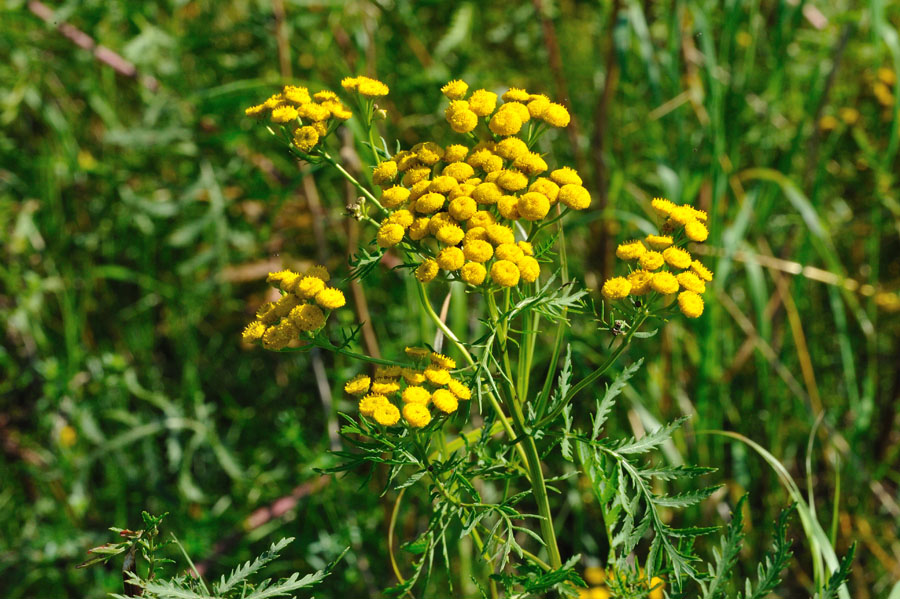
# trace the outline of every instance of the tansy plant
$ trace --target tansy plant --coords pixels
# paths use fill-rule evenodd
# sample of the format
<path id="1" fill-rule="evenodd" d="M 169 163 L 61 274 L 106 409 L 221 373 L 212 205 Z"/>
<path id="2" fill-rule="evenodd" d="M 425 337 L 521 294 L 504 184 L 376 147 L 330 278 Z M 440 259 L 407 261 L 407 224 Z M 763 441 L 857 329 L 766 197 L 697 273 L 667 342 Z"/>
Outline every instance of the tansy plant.
<path id="1" fill-rule="evenodd" d="M 651 465 L 642 457 L 666 441 L 681 422 L 668 424 L 639 438 L 614 438 L 603 430 L 616 398 L 641 364 L 631 364 L 603 387 L 596 386 L 634 339 L 653 335 L 647 324 L 661 325 L 679 312 L 692 319 L 703 314 L 702 294 L 714 275 L 689 252 L 708 237 L 706 212 L 658 198 L 651 203 L 658 214 L 658 234 L 620 244 L 616 253 L 629 270 L 602 283 L 605 307 L 595 320 L 610 336 L 607 358 L 582 380 L 573 380 L 572 352 L 566 343 L 570 315 L 588 312 L 590 292 L 569 276 L 563 221 L 571 212 L 591 209 L 591 196 L 576 171 L 535 150 L 541 137 L 570 123 L 567 109 L 546 96 L 511 87 L 502 95 L 455 80 L 443 87 L 448 137 L 392 151 L 377 129 L 378 100 L 390 92 L 384 82 L 356 76 L 341 82 L 347 98 L 291 85 L 246 113 L 265 122 L 272 134 L 299 160 L 334 167 L 360 194 L 349 216 L 369 225 L 370 244 L 355 257 L 345 281 L 331 281 L 325 268 L 271 273 L 268 280 L 282 291 L 281 300 L 263 306 L 243 337 L 270 350 L 294 351 L 318 347 L 359 360 L 359 373 L 342 385 L 359 410 L 345 417 L 342 434 L 349 448 L 335 453 L 341 462 L 330 471 L 357 471 L 364 465 L 387 469 L 385 493 L 394 498 L 390 521 L 386 523 L 390 561 L 396 580 L 387 595 L 451 596 L 475 583 L 483 596 L 721 597 L 735 561 L 720 551 L 709 568 L 701 568 L 691 540 L 714 529 L 706 527 L 672 527 L 670 510 L 701 502 L 717 488 L 703 485 L 671 496 L 661 492 L 667 481 L 697 477 L 711 471 L 700 467 Z M 396 276 L 414 276 L 419 310 L 438 327 L 438 337 L 381 360 L 356 350 L 355 330 L 335 342 L 326 324 L 329 313 L 345 304 L 340 288 L 349 279 L 364 279 L 389 251 L 402 262 Z M 562 553 L 553 512 L 565 503 L 559 492 L 574 475 L 591 487 L 599 512 L 595 533 L 602 552 L 592 578 L 580 568 L 581 556 Z M 433 308 L 432 298 L 453 286 L 462 286 L 480 308 L 486 333 L 472 340 L 451 329 Z M 359 118 L 370 166 L 357 178 L 337 160 L 332 133 L 349 117 Z M 786 563 L 783 525 L 771 560 L 760 567 L 758 586 L 746 586 L 748 598 L 766 595 Z M 428 500 L 416 505 L 427 523 L 397 551 L 394 523 L 415 504 L 403 500 L 420 489 Z M 475 569 L 457 567 L 457 539 L 471 539 L 479 564 Z M 550 475 L 542 462 L 555 451 L 574 466 Z M 722 542 L 729 552 L 739 546 L 739 531 L 731 531 Z M 547 351 L 535 351 L 545 331 L 548 337 Z M 587 429 L 585 423 L 588 398 L 594 401 Z M 447 585 L 436 595 L 428 583 Z"/>

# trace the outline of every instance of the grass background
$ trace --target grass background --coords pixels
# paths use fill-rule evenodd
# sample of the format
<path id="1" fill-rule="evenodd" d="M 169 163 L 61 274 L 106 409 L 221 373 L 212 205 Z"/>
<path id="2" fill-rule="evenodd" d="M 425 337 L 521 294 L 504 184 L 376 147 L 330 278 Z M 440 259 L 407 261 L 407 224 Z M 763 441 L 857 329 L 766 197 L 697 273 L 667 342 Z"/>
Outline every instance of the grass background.
<path id="1" fill-rule="evenodd" d="M 319 594 L 373 596 L 393 582 L 386 555 L 386 518 L 392 503 L 355 480 L 322 480 L 312 468 L 328 465 L 336 411 L 352 409 L 337 386 L 359 366 L 330 355 L 277 355 L 241 346 L 238 333 L 268 291 L 263 277 L 270 268 L 322 261 L 345 275 L 347 250 L 370 236 L 342 217 L 349 191 L 329 173 L 298 168 L 242 110 L 288 82 L 335 89 L 346 74 L 375 74 L 389 84 L 387 137 L 408 145 L 426 137 L 450 144 L 438 87 L 453 77 L 497 91 L 514 85 L 562 99 L 573 109 L 573 125 L 547 142 L 558 163 L 578 165 L 595 197 L 595 209 L 569 221 L 572 273 L 595 290 L 613 268 L 614 245 L 647 227 L 649 198 L 661 194 L 711 211 L 708 263 L 718 275 L 699 322 L 674 322 L 630 351 L 627 362 L 646 355 L 648 363 L 619 406 L 615 430 L 624 435 L 681 415 L 692 415 L 687 431 L 666 449 L 665 458 L 718 467 L 724 490 L 684 518 L 697 525 L 720 524 L 740 495 L 749 490 L 751 531 L 741 567 L 749 575 L 765 546 L 770 520 L 790 499 L 773 470 L 745 444 L 701 432 L 721 428 L 745 434 L 777 457 L 811 499 L 839 554 L 855 540 L 860 544 L 851 585 L 853 597 L 886 597 L 899 579 L 900 393 L 900 206 L 897 181 L 898 95 L 900 4 L 888 2 L 664 1 L 536 2 L 491 6 L 473 2 L 170 1 L 147 3 L 86 0 L 53 4 L 5 0 L 0 15 L 0 319 L 0 585 L 6 597 L 99 597 L 120 587 L 116 568 L 75 570 L 88 548 L 109 540 L 108 526 L 138 526 L 140 509 L 170 513 L 166 526 L 214 576 L 281 536 L 297 536 L 279 569 L 318 569 L 348 545 L 353 549 Z M 373 342 L 387 356 L 428 336 L 427 324 L 402 328 L 409 293 L 396 274 L 382 268 L 366 286 L 365 304 L 373 315 Z M 556 502 L 563 553 L 593 555 L 592 506 L 587 490 L 574 485 Z M 576 374 L 601 361 L 606 342 L 584 317 L 575 323 Z M 794 560 L 783 596 L 805 596 L 812 574 L 809 549 L 798 524 Z M 409 513 L 401 534 L 409 539 L 421 514 Z M 465 304 L 456 300 L 450 317 L 465 325 Z"/>

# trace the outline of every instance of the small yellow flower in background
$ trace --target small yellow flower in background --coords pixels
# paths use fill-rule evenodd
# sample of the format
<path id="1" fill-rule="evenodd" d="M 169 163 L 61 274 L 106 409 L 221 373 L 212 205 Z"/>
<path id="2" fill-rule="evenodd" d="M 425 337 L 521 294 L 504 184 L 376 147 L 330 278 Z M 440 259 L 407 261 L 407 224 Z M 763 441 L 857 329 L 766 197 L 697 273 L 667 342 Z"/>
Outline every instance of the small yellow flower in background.
<path id="1" fill-rule="evenodd" d="M 615 301 L 622 299 L 628 296 L 631 290 L 631 284 L 625 277 L 615 277 L 606 281 L 601 288 L 601 293 L 606 299 Z"/>
<path id="2" fill-rule="evenodd" d="M 59 442 L 63 447 L 70 448 L 77 442 L 77 433 L 74 427 L 67 424 L 60 428 L 59 433 Z"/>
<path id="3" fill-rule="evenodd" d="M 461 80 L 454 80 L 449 82 L 441 88 L 441 92 L 448 98 L 452 100 L 456 100 L 461 99 L 465 96 L 468 89 L 468 84 Z"/>
<path id="4" fill-rule="evenodd" d="M 287 85 L 283 88 L 282 95 L 285 100 L 297 104 L 302 104 L 311 103 L 312 99 L 307 88 L 300 86 Z M 318 96 L 324 92 L 316 93 L 317 99 L 321 99 Z"/>
<path id="5" fill-rule="evenodd" d="M 445 355 L 433 352 L 430 355 L 430 361 L 436 366 L 440 368 L 451 370 L 456 368 L 456 362 L 451 358 Z"/>
<path id="6" fill-rule="evenodd" d="M 684 315 L 690 318 L 697 318 L 703 313 L 704 305 L 702 298 L 698 293 L 691 291 L 683 291 L 678 296 L 678 304 L 681 311 Z"/>
<path id="7" fill-rule="evenodd" d="M 370 377 L 361 374 L 356 376 L 345 384 L 344 391 L 351 395 L 363 395 L 369 392 L 370 385 L 371 381 Z"/>
<path id="8" fill-rule="evenodd" d="M 250 116 L 262 116 L 268 108 L 265 104 L 261 104 L 252 106 L 245 109 L 245 115 Z"/>
<path id="9" fill-rule="evenodd" d="M 355 91 L 358 87 L 358 78 L 354 77 L 346 77 L 342 79 L 341 84 L 344 89 L 348 91 Z"/>
<path id="10" fill-rule="evenodd" d="M 854 125 L 860 118 L 860 114 L 858 110 L 852 107 L 842 107 L 839 111 L 839 116 L 846 124 L 850 125 Z"/>
<path id="11" fill-rule="evenodd" d="M 650 285 L 653 290 L 665 295 L 670 295 L 675 293 L 679 290 L 679 285 L 677 280 L 673 274 L 663 271 L 654 274 L 650 282 Z"/>
<path id="12" fill-rule="evenodd" d="M 830 115 L 824 115 L 819 121 L 819 128 L 824 131 L 831 131 L 837 128 L 840 122 L 834 116 Z"/>
<path id="13" fill-rule="evenodd" d="M 421 428 L 427 426 L 431 420 L 431 414 L 425 405 L 421 403 L 407 403 L 403 408 L 403 417 L 413 428 Z"/>
<path id="14" fill-rule="evenodd" d="M 423 371 L 410 368 L 402 368 L 401 374 L 405 382 L 409 385 L 419 385 L 425 382 L 424 372 Z"/>
<path id="15" fill-rule="evenodd" d="M 651 200 L 651 207 L 658 213 L 663 216 L 668 216 L 671 212 L 676 206 L 674 203 L 667 199 L 663 198 L 655 198 Z"/>
<path id="16" fill-rule="evenodd" d="M 632 241 L 624 242 L 617 247 L 616 252 L 616 256 L 621 259 L 627 261 L 637 259 L 648 251 L 641 241 L 634 240 Z"/>
<path id="17" fill-rule="evenodd" d="M 422 360 L 430 356 L 431 351 L 426 348 L 412 347 L 406 347 L 404 350 L 407 356 L 415 360 Z"/>

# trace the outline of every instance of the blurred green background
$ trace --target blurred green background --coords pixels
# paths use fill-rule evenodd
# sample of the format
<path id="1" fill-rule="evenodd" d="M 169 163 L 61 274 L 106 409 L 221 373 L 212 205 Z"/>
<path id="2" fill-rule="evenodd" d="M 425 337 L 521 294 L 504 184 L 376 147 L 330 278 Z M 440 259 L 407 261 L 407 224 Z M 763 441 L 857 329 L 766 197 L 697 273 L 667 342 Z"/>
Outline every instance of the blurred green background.
<path id="1" fill-rule="evenodd" d="M 374 74 L 389 84 L 387 138 L 407 146 L 425 137 L 450 144 L 439 89 L 451 77 L 500 92 L 513 85 L 561 99 L 573 109 L 573 124 L 550 140 L 556 164 L 576 164 L 595 197 L 594 209 L 568 222 L 574 274 L 595 290 L 613 268 L 614 245 L 648 225 L 649 199 L 660 194 L 711 211 L 707 262 L 718 275 L 699 322 L 674 322 L 630 351 L 627 362 L 645 354 L 647 363 L 619 406 L 614 431 L 623 435 L 681 415 L 692 415 L 687 431 L 664 455 L 718 468 L 724 490 L 685 517 L 695 525 L 719 525 L 742 492 L 750 491 L 750 530 L 742 568 L 749 575 L 767 542 L 769 521 L 790 499 L 772 469 L 744 444 L 697 432 L 723 428 L 745 434 L 775 455 L 810 496 L 840 555 L 859 542 L 851 589 L 853 597 L 886 597 L 900 577 L 900 403 L 900 207 L 897 178 L 900 3 L 883 1 L 549 1 L 513 3 L 250 1 L 246 0 L 137 2 L 85 0 L 49 4 L 4 0 L 0 21 L 0 320 L 0 586 L 4 597 L 101 597 L 122 587 L 117 567 L 74 570 L 88 548 L 111 539 L 107 526 L 138 527 L 140 510 L 170 513 L 165 524 L 213 577 L 283 536 L 298 537 L 274 573 L 320 568 L 348 545 L 352 548 L 319 596 L 372 596 L 394 582 L 387 560 L 386 521 L 392 497 L 378 498 L 381 480 L 322 479 L 313 468 L 330 464 L 337 410 L 351 410 L 338 386 L 360 366 L 330 355 L 278 355 L 242 346 L 238 333 L 269 291 L 264 279 L 269 269 L 322 262 L 346 276 L 346 253 L 371 235 L 343 217 L 347 187 L 329 173 L 298 167 L 243 110 L 289 82 L 336 90 L 344 75 Z M 374 339 L 385 356 L 424 339 L 403 325 L 408 289 L 385 267 L 365 286 Z M 574 483 L 557 503 L 562 551 L 593 555 L 591 495 Z M 602 358 L 606 341 L 583 316 L 575 321 L 576 371 L 583 372 Z M 783 597 L 807 596 L 812 569 L 800 525 Z M 404 518 L 401 538 L 413 536 L 421 510 Z"/>

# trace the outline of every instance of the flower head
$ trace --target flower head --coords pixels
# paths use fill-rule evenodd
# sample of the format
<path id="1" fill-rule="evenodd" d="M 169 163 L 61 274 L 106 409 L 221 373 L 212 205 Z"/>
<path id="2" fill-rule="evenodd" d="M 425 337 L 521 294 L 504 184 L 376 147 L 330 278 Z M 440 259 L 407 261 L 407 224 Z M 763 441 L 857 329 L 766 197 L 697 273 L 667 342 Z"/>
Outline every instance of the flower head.
<path id="1" fill-rule="evenodd" d="M 704 305 L 703 301 L 700 295 L 693 291 L 684 291 L 678 294 L 678 302 L 679 308 L 684 315 L 690 318 L 697 318 L 703 313 Z"/>
<path id="2" fill-rule="evenodd" d="M 414 428 L 422 428 L 428 425 L 431 420 L 431 414 L 425 405 L 421 403 L 407 403 L 403 408 L 402 414 L 407 423 Z"/>
<path id="3" fill-rule="evenodd" d="M 448 98 L 452 100 L 458 100 L 464 97 L 468 89 L 468 84 L 461 80 L 452 80 L 446 84 L 441 88 L 441 92 Z"/>
<path id="4" fill-rule="evenodd" d="M 617 300 L 622 299 L 628 296 L 631 290 L 631 283 L 623 277 L 615 277 L 605 281 L 601 289 L 601 293 L 607 300 Z"/>

